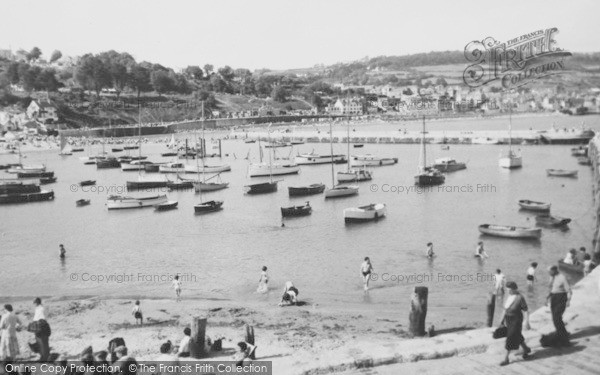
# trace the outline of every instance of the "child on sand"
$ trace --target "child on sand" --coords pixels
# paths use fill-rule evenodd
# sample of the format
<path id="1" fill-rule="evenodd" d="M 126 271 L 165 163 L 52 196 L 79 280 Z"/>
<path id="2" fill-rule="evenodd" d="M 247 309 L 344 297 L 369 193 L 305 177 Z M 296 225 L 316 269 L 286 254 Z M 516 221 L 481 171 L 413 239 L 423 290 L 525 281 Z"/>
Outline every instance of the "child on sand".
<path id="1" fill-rule="evenodd" d="M 495 276 L 494 274 L 495 285 L 494 294 L 497 295 L 504 295 L 505 291 L 505 286 L 506 278 L 504 274 L 503 274 L 499 268 L 498 270 L 497 268 Z"/>
<path id="2" fill-rule="evenodd" d="M 173 282 L 172 282 L 174 290 L 175 290 L 176 294 L 176 300 L 179 301 L 180 301 L 181 288 L 181 282 L 179 279 L 179 275 L 175 275 Z"/>
<path id="3" fill-rule="evenodd" d="M 134 317 L 137 325 L 138 323 L 141 325 L 143 324 L 143 318 L 139 300 L 137 300 L 132 310 L 132 314 Z"/>
<path id="4" fill-rule="evenodd" d="M 264 266 L 262 268 L 262 272 L 261 272 L 258 284 L 257 293 L 261 293 L 262 294 L 267 292 L 268 290 L 268 281 L 267 268 L 268 267 Z"/>
<path id="5" fill-rule="evenodd" d="M 298 289 L 295 287 L 291 281 L 287 281 L 284 288 L 284 292 L 282 296 L 282 298 L 279 304 L 279 306 L 283 306 L 285 304 L 283 303 L 288 303 L 294 306 L 297 302 L 297 297 L 299 293 Z"/>
<path id="6" fill-rule="evenodd" d="M 538 264 L 537 262 L 532 262 L 530 266 L 527 271 L 527 280 L 528 286 L 533 286 L 533 285 L 535 278 L 535 274 Z"/>
<path id="7" fill-rule="evenodd" d="M 366 292 L 369 288 L 369 284 L 368 286 L 370 280 L 371 274 L 373 271 L 373 267 L 370 261 L 370 257 L 366 257 L 365 256 L 364 261 L 361 265 L 361 274 L 363 279 L 364 289 Z"/>

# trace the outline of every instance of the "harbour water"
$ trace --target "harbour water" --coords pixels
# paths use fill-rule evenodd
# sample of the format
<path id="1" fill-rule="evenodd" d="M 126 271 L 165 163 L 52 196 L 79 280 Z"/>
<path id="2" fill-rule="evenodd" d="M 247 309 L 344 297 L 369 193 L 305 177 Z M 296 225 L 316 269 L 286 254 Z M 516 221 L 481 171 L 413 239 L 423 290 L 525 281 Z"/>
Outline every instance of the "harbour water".
<path id="1" fill-rule="evenodd" d="M 258 157 L 258 144 L 246 144 L 240 140 L 223 140 L 223 158 L 208 158 L 206 164 L 230 163 L 232 171 L 220 175 L 231 186 L 225 190 L 203 194 L 203 199 L 225 200 L 223 211 L 200 216 L 194 215 L 193 205 L 201 200 L 193 191 L 166 192 L 170 199 L 179 201 L 179 209 L 160 213 L 150 209 L 107 211 L 105 204 L 108 194 L 126 193 L 125 181 L 137 179 L 138 174 L 117 169 L 99 170 L 78 160 L 84 153 L 61 158 L 56 151 L 30 152 L 26 163 L 45 163 L 59 180 L 46 188 L 55 190 L 55 201 L 1 206 L 1 256 L 0 279 L 3 295 L 15 298 L 38 296 L 71 297 L 94 295 L 105 297 L 173 297 L 170 279 L 177 273 L 183 277 L 183 297 L 201 299 L 212 298 L 275 304 L 285 281 L 292 280 L 299 290 L 301 301 L 343 309 L 375 308 L 384 311 L 407 311 L 413 286 L 429 286 L 429 312 L 457 321 L 472 316 L 481 319 L 485 314 L 485 300 L 493 284 L 492 275 L 498 267 L 524 290 L 532 309 L 543 304 L 546 293 L 546 268 L 562 258 L 570 247 L 591 246 L 594 220 L 591 189 L 591 170 L 570 155 L 570 146 L 519 146 L 523 156 L 523 169 L 510 171 L 498 168 L 498 158 L 505 145 L 452 145 L 447 151 L 434 144 L 428 146 L 428 159 L 449 156 L 468 163 L 466 170 L 448 174 L 444 185 L 423 191 L 414 189 L 413 179 L 419 160 L 419 145 L 366 145 L 361 149 L 350 149 L 353 154 L 371 153 L 400 159 L 396 165 L 373 169 L 374 180 L 360 183 L 359 196 L 327 201 L 322 195 L 288 198 L 287 187 L 321 182 L 331 186 L 331 165 L 303 166 L 299 175 L 275 177 L 281 181 L 277 193 L 255 196 L 244 195 L 243 185 L 266 180 L 246 177 L 248 162 L 242 158 L 250 151 L 251 158 Z M 535 226 L 535 214 L 519 210 L 519 198 L 551 202 L 553 215 L 573 218 L 568 230 L 544 229 L 540 241 L 523 241 L 479 236 L 478 224 L 493 223 L 520 226 Z M 377 202 L 387 203 L 388 217 L 377 222 L 355 225 L 344 225 L 342 209 Z M 555 120 L 558 126 L 579 127 L 582 117 L 512 119 L 515 127 L 547 129 Z M 314 208 L 311 216 L 286 220 L 283 228 L 280 207 L 307 202 Z M 364 256 L 371 257 L 377 277 L 367 295 L 363 292 L 359 268 Z M 329 153 L 329 144 L 304 144 L 293 149 L 276 149 L 277 157 L 306 152 Z M 262 265 L 269 266 L 271 293 L 265 296 L 254 293 Z M 499 130 L 507 121 L 468 120 L 468 130 L 484 129 Z M 164 144 L 145 144 L 141 152 L 153 161 L 165 161 L 158 155 L 167 150 Z M 578 169 L 579 177 L 575 179 L 546 177 L 547 168 Z M 527 289 L 525 278 L 528 264 L 537 260 L 539 280 L 533 289 Z M 482 262 L 473 257 L 476 245 L 482 239 L 490 258 Z M 585 116 L 586 126 L 600 130 L 600 116 Z M 426 242 L 433 242 L 436 256 L 432 262 L 425 257 Z M 58 245 L 63 243 L 68 251 L 65 263 L 58 259 Z M 79 180 L 97 179 L 97 187 L 80 188 Z M 74 201 L 83 198 L 91 199 L 91 205 L 77 208 Z M 336 143 L 334 153 L 345 153 L 346 145 Z M 1 155 L 0 163 L 12 162 L 15 156 Z M 344 127 L 338 127 L 333 136 L 344 136 Z M 444 124 L 438 120 L 434 130 L 444 130 Z M 378 131 L 385 125 L 375 124 L 372 128 Z M 335 165 L 336 171 L 345 169 L 346 165 Z M 446 125 L 454 130 L 456 119 Z"/>

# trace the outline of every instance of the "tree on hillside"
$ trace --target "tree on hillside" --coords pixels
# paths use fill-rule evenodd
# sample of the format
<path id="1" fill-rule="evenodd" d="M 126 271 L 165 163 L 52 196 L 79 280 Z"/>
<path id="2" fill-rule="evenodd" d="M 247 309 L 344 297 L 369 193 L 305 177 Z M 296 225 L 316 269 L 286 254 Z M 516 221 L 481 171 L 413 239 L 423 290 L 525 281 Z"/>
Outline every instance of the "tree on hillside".
<path id="1" fill-rule="evenodd" d="M 141 64 L 139 64 L 132 67 L 129 76 L 128 82 L 128 86 L 137 91 L 137 99 L 139 100 L 141 92 L 147 92 L 152 90 L 152 87 L 149 68 L 148 69 Z"/>
<path id="2" fill-rule="evenodd" d="M 228 88 L 227 82 L 218 75 L 215 74 L 210 77 L 210 82 L 212 86 L 212 89 L 216 92 L 228 92 L 227 88 Z"/>
<path id="3" fill-rule="evenodd" d="M 214 66 L 210 64 L 205 64 L 204 66 L 205 76 L 208 77 L 212 74 L 214 70 Z"/>
<path id="4" fill-rule="evenodd" d="M 202 69 L 198 66 L 187 66 L 189 67 L 185 68 L 184 73 L 189 77 L 196 80 L 200 80 L 203 78 L 204 74 Z"/>
<path id="5" fill-rule="evenodd" d="M 86 89 L 95 91 L 98 97 L 103 88 L 110 87 L 112 83 L 112 78 L 109 70 L 100 57 L 90 54 L 85 54 L 80 60 L 76 68 L 75 79 L 80 85 Z"/>
<path id="6" fill-rule="evenodd" d="M 15 62 L 11 62 L 13 63 L 10 63 L 6 71 L 6 77 L 10 82 L 12 84 L 17 84 L 19 81 L 19 63 Z"/>
<path id="7" fill-rule="evenodd" d="M 279 102 L 285 102 L 287 99 L 287 90 L 281 85 L 275 85 L 272 90 L 271 94 L 271 98 L 276 101 Z"/>
<path id="8" fill-rule="evenodd" d="M 192 90 L 188 81 L 184 75 L 171 72 L 170 77 L 173 83 L 173 90 L 181 94 L 188 94 L 192 92 Z"/>
<path id="9" fill-rule="evenodd" d="M 28 62 L 29 61 L 36 61 L 42 55 L 42 51 L 37 47 L 33 47 L 31 51 L 28 52 L 26 56 Z"/>
<path id="10" fill-rule="evenodd" d="M 52 63 L 58 60 L 62 57 L 62 55 L 61 51 L 57 50 L 54 50 L 52 54 L 49 62 Z"/>
<path id="11" fill-rule="evenodd" d="M 232 81 L 235 76 L 235 74 L 233 70 L 230 66 L 225 66 L 223 67 L 218 69 L 218 72 L 219 74 L 225 81 L 230 82 Z"/>
<path id="12" fill-rule="evenodd" d="M 174 86 L 174 83 L 170 76 L 167 72 L 160 70 L 151 72 L 151 82 L 154 89 L 159 95 L 163 95 L 162 94 L 172 90 Z"/>
<path id="13" fill-rule="evenodd" d="M 56 72 L 52 69 L 46 69 L 42 71 L 37 77 L 35 85 L 37 89 L 49 91 L 54 92 L 61 86 L 60 82 L 56 78 Z"/>
<path id="14" fill-rule="evenodd" d="M 41 68 L 35 66 L 31 67 L 27 64 L 22 64 L 19 69 L 20 82 L 24 90 L 29 91 L 33 91 L 38 88 L 37 83 L 38 77 L 41 72 Z"/>
<path id="15" fill-rule="evenodd" d="M 437 84 L 435 85 L 440 85 L 444 87 L 447 87 L 447 82 L 444 77 L 440 77 L 438 78 L 437 78 L 435 83 Z"/>

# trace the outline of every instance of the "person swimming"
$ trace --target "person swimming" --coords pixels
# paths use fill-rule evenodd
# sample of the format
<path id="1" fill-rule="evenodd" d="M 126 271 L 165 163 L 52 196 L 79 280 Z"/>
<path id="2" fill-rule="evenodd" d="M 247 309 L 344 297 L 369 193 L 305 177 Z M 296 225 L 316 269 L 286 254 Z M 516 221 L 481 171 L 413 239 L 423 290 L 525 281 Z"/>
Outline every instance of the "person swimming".
<path id="1" fill-rule="evenodd" d="M 426 256 L 431 259 L 432 258 L 435 256 L 433 248 L 433 243 L 429 242 L 427 245 Z"/>
<path id="2" fill-rule="evenodd" d="M 66 257 L 66 251 L 63 244 L 60 244 L 59 247 L 59 256 L 62 260 L 63 259 Z"/>

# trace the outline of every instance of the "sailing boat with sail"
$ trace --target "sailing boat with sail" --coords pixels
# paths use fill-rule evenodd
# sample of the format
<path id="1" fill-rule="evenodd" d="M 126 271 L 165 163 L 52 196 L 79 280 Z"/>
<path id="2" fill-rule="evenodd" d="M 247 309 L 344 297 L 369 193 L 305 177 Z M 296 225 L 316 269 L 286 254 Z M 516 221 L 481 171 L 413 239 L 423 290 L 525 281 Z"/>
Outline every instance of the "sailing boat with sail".
<path id="1" fill-rule="evenodd" d="M 201 214 L 218 211 L 222 209 L 223 201 L 215 200 L 204 202 L 202 200 L 202 188 L 196 191 L 198 191 L 200 195 L 200 203 L 194 205 L 194 212 L 197 214 Z M 202 143 L 202 160 L 204 164 L 204 157 L 206 153 L 205 149 L 204 134 L 204 121 L 202 121 L 203 132 L 202 137 L 203 142 Z M 204 115 L 204 102 L 202 102 L 202 115 Z M 206 183 L 204 177 L 204 171 L 203 174 L 203 183 Z M 196 157 L 196 162 L 198 165 L 198 157 Z"/>
<path id="2" fill-rule="evenodd" d="M 300 170 L 300 166 L 294 162 L 277 162 L 273 163 L 271 159 L 271 153 L 269 153 L 270 158 L 270 162 L 267 164 L 262 161 L 262 149 L 260 146 L 260 137 L 259 139 L 259 147 L 261 158 L 259 163 L 251 163 L 249 167 L 249 173 L 248 173 L 250 177 L 263 177 L 267 176 L 280 175 L 297 174 Z M 275 148 L 273 143 L 271 141 L 270 133 L 270 129 L 268 129 L 269 135 L 269 141 L 265 148 L 269 148 L 271 149 Z"/>
<path id="3" fill-rule="evenodd" d="M 503 168 L 511 169 L 520 168 L 522 167 L 522 156 L 512 151 L 512 107 L 509 116 L 509 148 L 508 152 L 505 156 L 501 156 L 499 160 L 499 166 Z"/>
<path id="4" fill-rule="evenodd" d="M 168 180 L 162 176 L 158 178 L 144 178 L 141 174 L 141 172 L 144 168 L 144 164 L 141 163 L 145 161 L 141 159 L 142 144 L 141 139 L 141 110 L 142 109 L 138 108 L 138 121 L 139 137 L 138 160 L 135 161 L 141 164 L 136 165 L 138 169 L 138 177 L 137 181 L 127 181 L 126 184 L 128 190 L 143 189 L 167 187 Z"/>
<path id="5" fill-rule="evenodd" d="M 68 156 L 72 155 L 72 150 L 70 146 L 71 145 L 68 145 L 64 136 L 61 131 L 60 136 L 60 145 L 61 151 L 59 154 L 59 155 L 64 156 Z"/>
<path id="6" fill-rule="evenodd" d="M 227 188 L 229 185 L 229 183 L 225 183 L 220 181 L 220 172 L 206 180 L 207 165 L 206 167 L 205 163 L 205 158 L 206 154 L 205 145 L 206 145 L 205 138 L 204 115 L 204 102 L 202 102 L 202 136 L 201 151 L 201 155 L 196 155 L 196 172 L 198 173 L 198 177 L 197 181 L 194 181 L 193 184 L 195 191 L 200 193 L 204 191 L 215 191 Z M 201 157 L 202 161 L 202 179 L 201 181 L 199 176 L 200 170 L 198 163 L 198 158 Z M 217 182 L 207 182 L 216 176 L 219 181 Z"/>
<path id="7" fill-rule="evenodd" d="M 169 157 L 178 156 L 178 154 L 175 139 L 174 134 L 172 134 L 171 139 L 167 146 L 171 151 L 166 152 L 161 154 L 162 157 Z"/>
<path id="8" fill-rule="evenodd" d="M 421 144 L 422 157 L 421 164 L 418 169 L 418 173 L 415 177 L 415 184 L 419 186 L 427 186 L 443 184 L 445 181 L 445 176 L 438 170 L 430 166 L 427 166 L 426 155 L 425 135 L 426 133 L 425 122 L 425 118 L 423 115 L 423 126 Z"/>
<path id="9" fill-rule="evenodd" d="M 260 194 L 269 193 L 277 191 L 277 183 L 280 181 L 274 181 L 272 177 L 273 177 L 272 161 L 271 148 L 269 152 L 269 173 L 270 181 L 268 182 L 259 183 L 251 184 L 244 186 L 244 188 L 247 194 Z M 260 137 L 259 142 L 260 160 L 262 165 L 262 150 L 260 142 Z M 270 129 L 268 129 L 269 135 L 270 139 Z"/>
<path id="10" fill-rule="evenodd" d="M 333 139 L 332 130 L 332 124 L 330 121 L 330 150 L 332 161 L 331 165 L 331 169 L 332 187 L 325 190 L 325 198 L 329 198 L 344 197 L 358 194 L 359 187 L 356 185 L 348 185 L 344 186 L 335 184 L 335 175 L 333 159 L 334 156 L 333 151 L 333 146 L 332 137 Z"/>
<path id="11" fill-rule="evenodd" d="M 337 176 L 338 183 L 351 182 L 365 181 L 372 180 L 372 173 L 366 170 L 364 164 L 362 169 L 351 169 L 350 158 L 350 124 L 348 121 L 347 128 L 347 171 L 338 171 Z"/>

